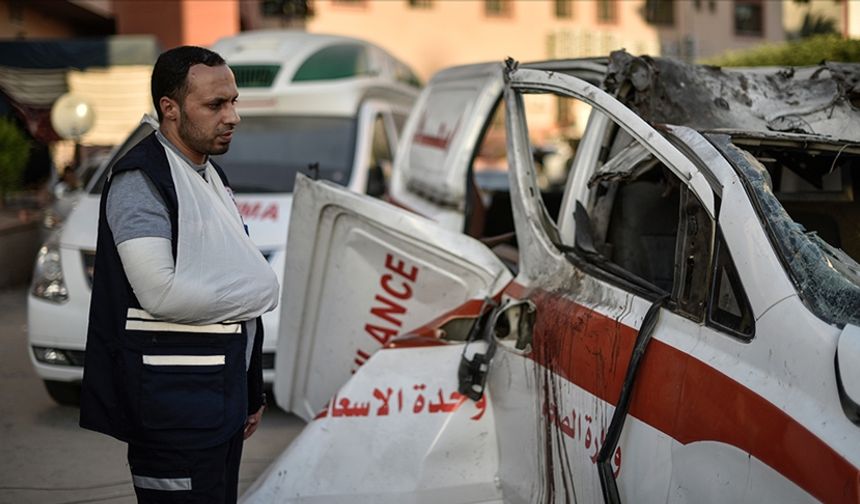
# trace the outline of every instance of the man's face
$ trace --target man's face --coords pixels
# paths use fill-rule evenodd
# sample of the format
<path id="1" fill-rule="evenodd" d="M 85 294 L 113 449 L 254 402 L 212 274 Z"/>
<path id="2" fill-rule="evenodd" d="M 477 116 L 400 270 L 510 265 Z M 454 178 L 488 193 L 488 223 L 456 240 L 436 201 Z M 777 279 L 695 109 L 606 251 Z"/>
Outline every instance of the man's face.
<path id="1" fill-rule="evenodd" d="M 183 142 L 191 149 L 203 155 L 217 155 L 227 152 L 235 126 L 241 121 L 235 108 L 238 92 L 232 71 L 225 65 L 211 67 L 198 63 L 190 68 L 187 77 L 187 93 L 179 106 L 180 112 L 178 124 L 178 134 Z"/>

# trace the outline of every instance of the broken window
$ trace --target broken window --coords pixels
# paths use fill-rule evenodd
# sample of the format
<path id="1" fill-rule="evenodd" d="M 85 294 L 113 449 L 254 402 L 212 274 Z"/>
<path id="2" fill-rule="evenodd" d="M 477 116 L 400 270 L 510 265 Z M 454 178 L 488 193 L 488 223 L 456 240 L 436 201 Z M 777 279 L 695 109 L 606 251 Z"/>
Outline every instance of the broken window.
<path id="1" fill-rule="evenodd" d="M 860 324 L 860 239 L 860 204 L 856 196 L 860 190 L 860 145 L 824 140 L 820 137 L 805 137 L 771 134 L 754 137 L 737 135 L 732 138 L 722 135 L 708 135 L 711 140 L 737 168 L 751 191 L 760 217 L 801 297 L 810 309 L 825 321 L 839 325 L 847 323 Z"/>
<path id="2" fill-rule="evenodd" d="M 680 183 L 674 174 L 627 134 L 622 132 L 615 141 L 610 155 L 589 182 L 592 189 L 592 204 L 589 212 L 594 248 L 603 260 L 614 266 L 614 272 L 620 270 L 649 286 L 670 294 L 673 288 L 675 253 L 679 221 L 680 195 Z"/>
<path id="3" fill-rule="evenodd" d="M 591 168 L 583 162 L 576 164 L 576 170 L 587 170 L 589 191 L 574 213 L 574 236 L 565 238 L 564 246 L 571 247 L 577 256 L 594 266 L 607 280 L 620 283 L 623 288 L 648 296 L 670 294 L 675 311 L 696 321 L 704 321 L 709 292 L 714 225 L 703 205 L 692 191 L 665 165 L 655 156 L 651 148 L 635 139 L 619 125 L 608 122 L 602 130 L 602 144 Z"/>

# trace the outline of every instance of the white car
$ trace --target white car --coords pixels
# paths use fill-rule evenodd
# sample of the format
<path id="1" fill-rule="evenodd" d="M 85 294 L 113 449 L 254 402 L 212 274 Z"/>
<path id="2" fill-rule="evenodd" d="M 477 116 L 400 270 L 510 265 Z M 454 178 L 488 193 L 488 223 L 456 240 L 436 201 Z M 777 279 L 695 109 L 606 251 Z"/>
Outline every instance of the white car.
<path id="1" fill-rule="evenodd" d="M 217 42 L 214 47 L 234 70 L 240 94 L 238 108 L 242 119 L 227 154 L 215 158 L 229 178 L 251 237 L 282 279 L 293 183 L 296 173 L 303 172 L 379 198 L 386 193 L 399 131 L 418 94 L 417 81 L 408 67 L 378 47 L 357 39 L 286 31 L 249 32 Z M 76 403 L 82 372 L 101 189 L 114 161 L 158 126 L 154 120 L 146 117 L 88 185 L 84 194 L 59 231 L 55 232 L 38 253 L 28 305 L 28 333 L 32 363 L 53 398 L 62 404 Z M 274 353 L 281 312 L 277 310 L 263 315 L 265 338 L 263 345 L 264 381 L 272 383 L 274 372 Z"/>
<path id="2" fill-rule="evenodd" d="M 860 502 L 860 244 L 859 240 L 860 114 L 855 106 L 860 65 L 825 64 L 810 69 L 732 71 L 617 53 L 603 63 L 605 91 L 587 82 L 594 74 L 581 63 L 482 65 L 444 71 L 430 82 L 406 126 L 396 167 L 445 158 L 432 177 L 405 170 L 395 173 L 414 194 L 411 209 L 437 211 L 434 220 L 305 176 L 297 181 L 286 264 L 283 322 L 278 344 L 275 390 L 278 403 L 311 422 L 247 492 L 243 502 L 491 503 L 514 502 Z M 560 199 L 543 180 L 552 163 L 534 160 L 537 144 L 573 145 Z M 567 124 L 561 132 L 569 141 L 557 142 L 558 131 L 539 132 L 548 103 L 566 111 L 591 110 L 586 125 Z M 475 180 L 479 167 L 508 168 L 509 191 L 482 189 Z M 510 217 L 513 232 L 490 236 L 477 230 Z M 502 156 L 490 149 L 496 126 L 506 133 Z M 457 102 L 461 106 L 439 109 L 427 104 Z M 460 199 L 445 197 L 461 187 Z"/>

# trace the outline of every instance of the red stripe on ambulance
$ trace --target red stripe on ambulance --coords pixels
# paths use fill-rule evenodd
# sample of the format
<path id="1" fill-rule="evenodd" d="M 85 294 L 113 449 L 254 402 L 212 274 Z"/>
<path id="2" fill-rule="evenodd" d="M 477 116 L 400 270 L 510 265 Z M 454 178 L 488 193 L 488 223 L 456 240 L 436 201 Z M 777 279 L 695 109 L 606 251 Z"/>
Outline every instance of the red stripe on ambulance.
<path id="1" fill-rule="evenodd" d="M 685 444 L 701 441 L 716 441 L 736 447 L 759 459 L 818 499 L 827 502 L 860 502 L 860 471 L 814 434 L 779 408 L 746 387 L 688 354 L 656 339 L 651 339 L 640 367 L 630 408 L 630 415 Z M 570 381 L 591 394 L 613 405 L 617 403 L 637 334 L 637 330 L 556 294 L 533 292 L 527 296 L 536 304 L 539 315 L 534 329 L 533 352 L 529 357 L 558 377 Z M 527 292 L 521 285 L 511 284 L 505 292 L 515 297 L 526 297 Z"/>

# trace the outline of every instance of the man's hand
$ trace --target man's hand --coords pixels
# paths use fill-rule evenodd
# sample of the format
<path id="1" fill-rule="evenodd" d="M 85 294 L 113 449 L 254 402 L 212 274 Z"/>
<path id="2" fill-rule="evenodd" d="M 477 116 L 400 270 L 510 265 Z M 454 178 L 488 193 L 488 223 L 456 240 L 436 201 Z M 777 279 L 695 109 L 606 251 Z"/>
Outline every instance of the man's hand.
<path id="1" fill-rule="evenodd" d="M 247 418 L 244 430 L 244 439 L 246 440 L 253 435 L 260 423 L 263 412 L 265 410 L 265 406 L 261 406 L 259 410 L 255 413 Z"/>

